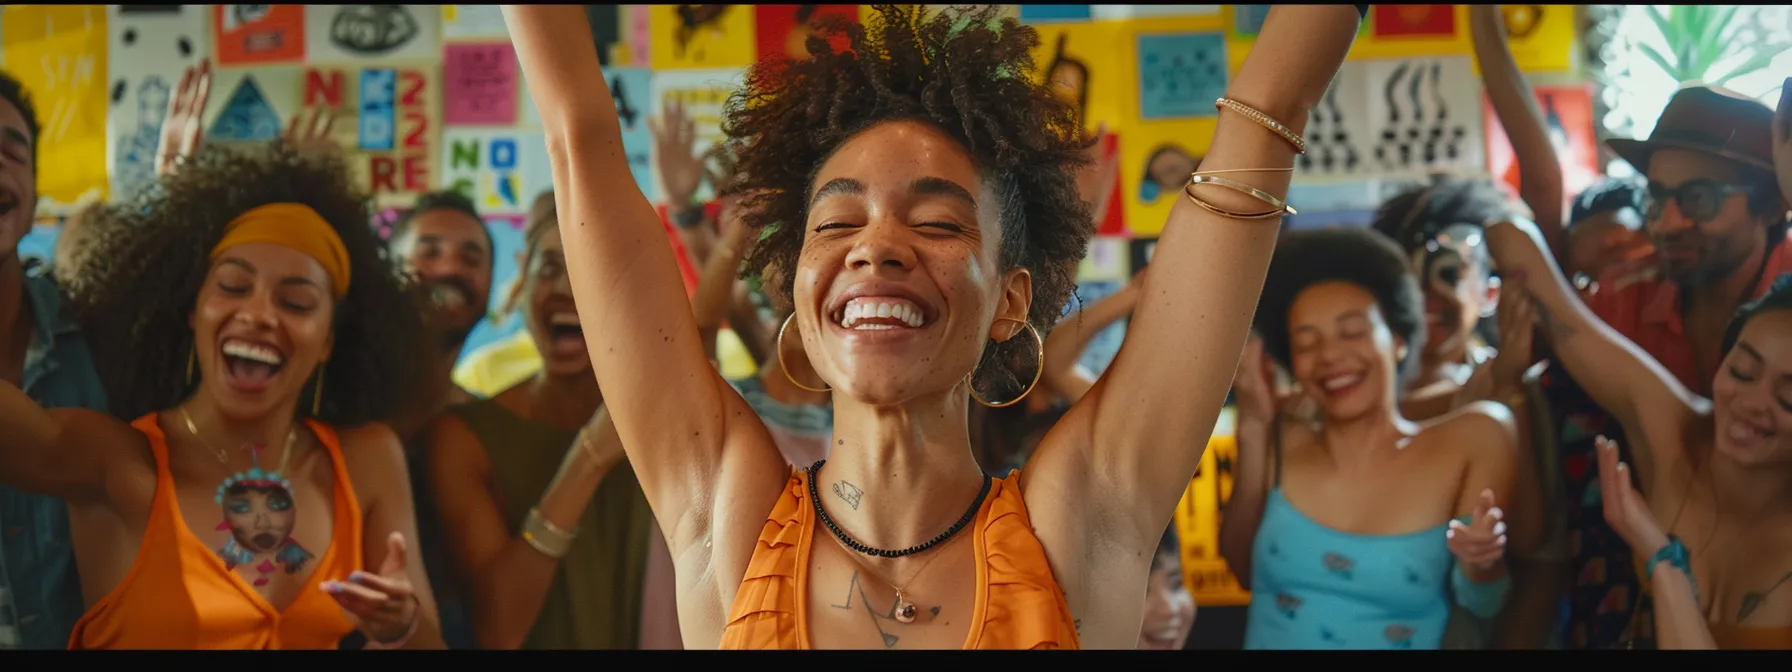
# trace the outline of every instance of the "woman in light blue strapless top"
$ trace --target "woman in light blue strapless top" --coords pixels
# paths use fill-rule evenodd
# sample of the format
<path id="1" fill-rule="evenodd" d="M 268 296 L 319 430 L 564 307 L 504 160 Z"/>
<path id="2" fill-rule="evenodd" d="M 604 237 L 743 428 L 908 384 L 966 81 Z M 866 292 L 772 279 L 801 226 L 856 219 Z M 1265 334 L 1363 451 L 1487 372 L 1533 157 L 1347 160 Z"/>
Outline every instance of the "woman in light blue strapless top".
<path id="1" fill-rule="evenodd" d="M 1365 228 L 1295 232 L 1278 246 L 1255 321 L 1260 340 L 1247 349 L 1238 382 L 1240 404 L 1272 405 L 1264 376 L 1264 350 L 1290 370 L 1317 410 L 1313 423 L 1280 422 L 1277 427 L 1240 427 L 1240 445 L 1272 446 L 1271 455 L 1242 455 L 1221 544 L 1252 549 L 1248 568 L 1240 578 L 1252 591 L 1245 641 L 1248 649 L 1437 649 L 1455 603 L 1487 619 L 1502 607 L 1508 582 L 1504 561 L 1505 529 L 1497 503 L 1506 500 L 1513 486 L 1517 436 L 1508 408 L 1480 401 L 1421 425 L 1401 417 L 1396 397 L 1405 361 L 1424 344 L 1424 314 L 1417 282 L 1397 245 Z M 1246 437 L 1252 431 L 1268 433 L 1269 437 Z"/>

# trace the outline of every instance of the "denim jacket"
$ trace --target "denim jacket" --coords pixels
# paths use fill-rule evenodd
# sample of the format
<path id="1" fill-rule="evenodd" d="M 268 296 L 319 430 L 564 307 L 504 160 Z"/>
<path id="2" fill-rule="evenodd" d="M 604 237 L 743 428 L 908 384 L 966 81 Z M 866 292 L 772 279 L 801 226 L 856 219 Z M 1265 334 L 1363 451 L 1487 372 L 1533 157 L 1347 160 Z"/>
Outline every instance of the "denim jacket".
<path id="1" fill-rule="evenodd" d="M 66 506 L 61 500 L 0 486 L 0 648 L 64 649 L 74 625 L 85 609 L 74 561 Z M 45 408 L 76 407 L 105 411 L 108 405 L 88 347 L 77 326 L 64 313 L 61 291 L 48 273 L 30 273 L 25 282 L 26 305 L 36 320 L 26 357 L 21 389 Z"/>

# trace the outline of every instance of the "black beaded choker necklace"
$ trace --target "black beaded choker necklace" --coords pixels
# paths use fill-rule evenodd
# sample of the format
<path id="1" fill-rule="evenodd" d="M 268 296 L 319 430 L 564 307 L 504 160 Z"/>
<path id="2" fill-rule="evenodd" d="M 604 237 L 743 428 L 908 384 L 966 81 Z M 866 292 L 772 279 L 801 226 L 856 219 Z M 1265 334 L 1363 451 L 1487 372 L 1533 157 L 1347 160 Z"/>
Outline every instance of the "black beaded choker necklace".
<path id="1" fill-rule="evenodd" d="M 981 490 L 969 508 L 957 522 L 937 536 L 921 544 L 903 550 L 889 550 L 870 547 L 851 538 L 829 517 L 822 505 L 816 485 L 816 475 L 826 460 L 817 461 L 808 471 L 808 486 L 810 499 L 818 517 L 827 529 L 845 546 L 862 554 L 887 558 L 905 557 L 923 552 L 951 538 L 974 519 L 991 489 L 992 479 L 985 473 Z"/>

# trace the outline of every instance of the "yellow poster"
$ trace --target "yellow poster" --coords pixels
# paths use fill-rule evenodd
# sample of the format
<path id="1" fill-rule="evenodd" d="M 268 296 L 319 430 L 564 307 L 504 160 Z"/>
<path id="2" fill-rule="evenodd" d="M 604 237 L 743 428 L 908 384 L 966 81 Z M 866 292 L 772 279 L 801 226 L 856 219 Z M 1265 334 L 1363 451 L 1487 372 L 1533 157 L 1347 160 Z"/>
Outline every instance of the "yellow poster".
<path id="1" fill-rule="evenodd" d="M 1516 62 L 1522 72 L 1566 72 L 1572 67 L 1572 52 L 1578 42 L 1575 27 L 1575 5 L 1500 5 L 1507 32 L 1509 44 Z"/>
<path id="2" fill-rule="evenodd" d="M 750 5 L 652 5 L 647 7 L 649 14 L 650 51 L 653 70 L 744 68 L 753 64 L 756 49 L 754 7 Z"/>
<path id="3" fill-rule="evenodd" d="M 1135 72 L 1129 51 L 1113 48 L 1124 32 L 1116 22 L 1036 25 L 1041 43 L 1033 55 L 1041 79 L 1079 108 L 1085 129 L 1092 131 L 1104 122 L 1111 131 L 1124 135 L 1129 106 L 1124 103 L 1133 96 Z"/>
<path id="4" fill-rule="evenodd" d="M 1215 130 L 1215 117 L 1202 117 L 1153 121 L 1134 121 L 1121 137 L 1121 194 L 1127 228 L 1137 237 L 1155 237 L 1161 232 L 1173 205 L 1209 147 Z"/>
<path id="5" fill-rule="evenodd" d="M 1223 503 L 1230 499 L 1237 456 L 1237 446 L 1234 437 L 1221 435 L 1210 439 L 1197 472 L 1176 511 L 1174 520 L 1181 543 L 1181 559 L 1185 582 L 1200 606 L 1239 606 L 1250 603 L 1250 593 L 1242 588 L 1219 551 L 1219 534 Z"/>
<path id="6" fill-rule="evenodd" d="M 37 173 L 40 212 L 54 213 L 66 210 L 84 198 L 105 198 L 107 194 L 107 47 L 106 14 L 104 5 L 16 5 L 6 7 L 0 17 L 0 67 L 17 77 L 34 102 L 39 123 Z"/>

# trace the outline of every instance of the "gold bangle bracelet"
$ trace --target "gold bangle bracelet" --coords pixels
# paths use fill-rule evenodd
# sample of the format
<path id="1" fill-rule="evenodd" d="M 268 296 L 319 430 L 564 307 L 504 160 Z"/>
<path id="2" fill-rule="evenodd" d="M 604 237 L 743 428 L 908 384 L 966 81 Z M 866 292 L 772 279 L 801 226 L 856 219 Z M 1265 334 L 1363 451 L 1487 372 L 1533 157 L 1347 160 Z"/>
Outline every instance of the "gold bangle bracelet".
<path id="1" fill-rule="evenodd" d="M 1207 203 L 1184 191 L 1185 195 L 1190 202 L 1217 215 L 1233 219 L 1254 220 L 1267 219 L 1282 216 L 1283 210 L 1276 210 L 1258 213 L 1241 213 L 1229 211 Z"/>
<path id="2" fill-rule="evenodd" d="M 1229 98 L 1221 97 L 1215 101 L 1216 109 L 1226 109 L 1237 113 L 1278 135 L 1293 146 L 1298 154 L 1305 155 L 1307 148 L 1304 139 L 1283 124 L 1277 121 L 1266 114 L 1250 106 Z"/>
<path id="3" fill-rule="evenodd" d="M 577 536 L 573 533 L 559 529 L 541 515 L 538 508 L 531 507 L 522 526 L 521 536 L 529 545 L 550 558 L 561 559 L 570 552 L 572 543 Z"/>
<path id="4" fill-rule="evenodd" d="M 1266 192 L 1246 184 L 1208 174 L 1196 173 L 1191 175 L 1188 189 L 1192 192 L 1192 186 L 1200 184 L 1210 184 L 1240 192 L 1262 201 L 1273 208 L 1279 213 L 1285 211 L 1289 214 L 1297 214 L 1295 210 L 1289 207 L 1284 200 Z"/>
<path id="5" fill-rule="evenodd" d="M 1238 183 L 1224 184 L 1214 181 L 1220 179 L 1197 174 L 1191 176 L 1191 180 L 1184 188 L 1184 195 L 1192 203 L 1214 214 L 1233 219 L 1256 220 L 1275 218 L 1287 214 L 1297 214 L 1296 210 L 1265 192 Z M 1276 207 L 1272 210 L 1250 213 L 1242 213 L 1220 208 L 1206 202 L 1194 193 L 1194 185 L 1208 182 L 1217 186 L 1228 186 Z"/>

